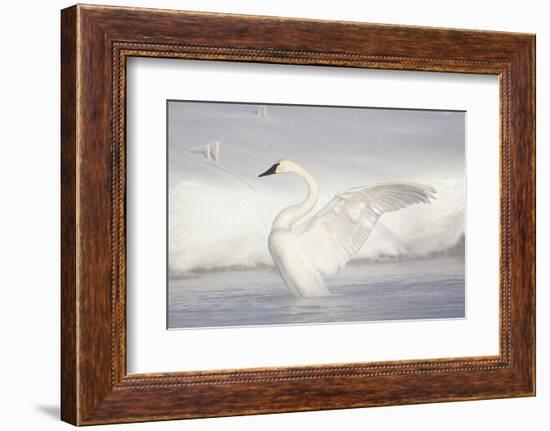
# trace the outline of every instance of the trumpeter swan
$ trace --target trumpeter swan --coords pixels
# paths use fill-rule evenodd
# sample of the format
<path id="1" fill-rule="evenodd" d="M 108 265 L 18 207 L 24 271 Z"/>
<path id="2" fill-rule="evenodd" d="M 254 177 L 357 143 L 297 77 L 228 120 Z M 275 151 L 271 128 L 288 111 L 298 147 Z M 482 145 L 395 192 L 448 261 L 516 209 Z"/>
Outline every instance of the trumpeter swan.
<path id="1" fill-rule="evenodd" d="M 430 202 L 436 192 L 432 187 L 418 184 L 396 183 L 381 184 L 370 187 L 357 187 L 336 194 L 328 204 L 317 213 L 295 228 L 295 223 L 310 212 L 316 206 L 318 195 L 318 186 L 313 176 L 297 163 L 290 160 L 279 160 L 259 177 L 276 174 L 293 173 L 302 177 L 307 184 L 308 194 L 304 202 L 284 208 L 274 219 L 268 242 L 268 248 L 275 264 L 283 280 L 292 294 L 301 297 L 323 296 L 331 294 L 324 284 L 322 276 L 334 274 L 343 268 L 354 254 L 358 252 L 365 243 L 381 215 L 387 212 L 398 210 L 412 204 Z"/>

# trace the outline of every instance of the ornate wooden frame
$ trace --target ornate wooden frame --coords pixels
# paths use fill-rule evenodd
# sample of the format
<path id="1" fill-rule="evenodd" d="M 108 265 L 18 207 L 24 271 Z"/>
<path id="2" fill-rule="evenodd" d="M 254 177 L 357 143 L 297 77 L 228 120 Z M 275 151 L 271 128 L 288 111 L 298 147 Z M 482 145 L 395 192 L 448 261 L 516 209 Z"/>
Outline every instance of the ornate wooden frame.
<path id="1" fill-rule="evenodd" d="M 76 425 L 343 408 L 535 395 L 535 35 L 413 27 L 127 8 L 77 5 L 62 11 L 61 41 L 62 53 L 62 151 L 62 326 L 61 419 Z M 492 74 L 500 76 L 501 136 L 501 183 L 500 352 L 499 356 L 279 368 L 127 375 L 125 343 L 125 67 L 128 56 L 138 56 L 233 61 Z"/>

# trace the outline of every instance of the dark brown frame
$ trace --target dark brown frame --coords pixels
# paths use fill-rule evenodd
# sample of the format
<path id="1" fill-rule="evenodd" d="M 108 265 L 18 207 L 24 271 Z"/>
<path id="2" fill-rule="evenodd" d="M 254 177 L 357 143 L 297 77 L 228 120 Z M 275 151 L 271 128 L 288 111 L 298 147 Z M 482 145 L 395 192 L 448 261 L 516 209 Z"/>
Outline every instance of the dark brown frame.
<path id="1" fill-rule="evenodd" d="M 413 27 L 128 8 L 76 5 L 62 11 L 61 41 L 62 215 L 62 326 L 61 419 L 77 425 L 344 408 L 535 395 L 535 35 Z M 125 66 L 128 56 L 136 56 L 351 67 L 492 74 L 500 76 L 501 160 L 500 355 L 492 357 L 469 357 L 393 362 L 335 364 L 320 366 L 127 375 L 125 343 Z"/>

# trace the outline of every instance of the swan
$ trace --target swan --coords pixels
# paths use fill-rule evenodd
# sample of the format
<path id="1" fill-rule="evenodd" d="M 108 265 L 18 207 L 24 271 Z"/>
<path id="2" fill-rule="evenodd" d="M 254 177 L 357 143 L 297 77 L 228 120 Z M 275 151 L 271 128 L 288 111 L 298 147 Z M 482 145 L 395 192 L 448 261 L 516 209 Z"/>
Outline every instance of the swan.
<path id="1" fill-rule="evenodd" d="M 299 225 L 295 226 L 297 222 L 313 210 L 318 200 L 318 186 L 314 176 L 297 163 L 290 160 L 283 159 L 278 161 L 258 177 L 262 177 L 276 174 L 295 173 L 304 179 L 308 188 L 307 196 L 303 202 L 283 209 L 274 219 L 268 241 L 268 249 L 283 281 L 294 296 L 301 297 L 314 297 L 331 295 L 323 280 L 323 275 L 332 275 L 340 271 L 354 255 L 362 248 L 381 215 L 387 212 L 398 210 L 412 204 L 423 203 L 431 203 L 430 199 L 434 199 L 435 189 L 427 185 L 404 183 L 388 183 L 367 187 L 358 187 L 339 192 L 322 209 Z"/>

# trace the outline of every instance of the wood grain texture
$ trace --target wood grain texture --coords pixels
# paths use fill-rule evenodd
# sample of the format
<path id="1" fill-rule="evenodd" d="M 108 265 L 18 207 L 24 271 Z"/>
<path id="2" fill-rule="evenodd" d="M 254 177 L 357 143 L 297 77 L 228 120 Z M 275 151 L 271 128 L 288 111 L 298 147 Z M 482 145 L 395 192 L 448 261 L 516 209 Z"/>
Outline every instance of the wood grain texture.
<path id="1" fill-rule="evenodd" d="M 77 422 L 77 407 L 78 403 L 77 386 L 77 332 L 76 265 L 76 213 L 77 209 L 76 202 L 76 110 L 77 98 L 76 67 L 77 61 L 76 38 L 77 31 L 76 22 L 76 9 L 72 8 L 62 14 L 61 27 L 61 253 L 62 257 L 61 276 L 61 312 L 62 316 L 61 335 L 61 417 L 72 424 Z"/>
<path id="2" fill-rule="evenodd" d="M 534 35 L 245 16 L 79 5 L 62 11 L 62 419 L 76 425 L 213 416 L 298 411 L 535 395 L 535 197 L 534 86 L 535 40 Z M 500 76 L 501 131 L 501 207 L 500 354 L 495 357 L 442 358 L 427 360 L 276 368 L 126 375 L 125 325 L 126 271 L 125 250 L 126 58 L 136 56 L 369 68 L 495 74 Z"/>

